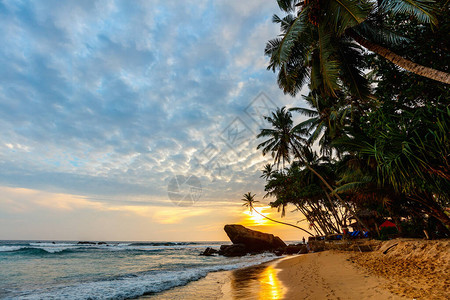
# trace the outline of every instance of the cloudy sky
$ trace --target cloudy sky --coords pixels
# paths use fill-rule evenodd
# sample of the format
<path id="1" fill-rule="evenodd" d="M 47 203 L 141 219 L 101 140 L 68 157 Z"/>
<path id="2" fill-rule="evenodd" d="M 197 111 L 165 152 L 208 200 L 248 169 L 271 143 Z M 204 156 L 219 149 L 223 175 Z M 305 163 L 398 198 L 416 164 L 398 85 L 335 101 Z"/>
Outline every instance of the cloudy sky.
<path id="1" fill-rule="evenodd" d="M 264 207 L 270 200 L 262 199 L 264 182 L 260 177 L 262 166 L 272 160 L 256 150 L 256 134 L 262 126 L 261 117 L 276 106 L 301 105 L 301 101 L 282 94 L 277 87 L 274 73 L 266 71 L 267 59 L 263 54 L 266 41 L 278 35 L 278 27 L 270 22 L 272 15 L 279 12 L 275 1 L 240 0 L 138 1 L 30 1 L 0 0 L 0 239 L 185 240 L 225 240 L 223 224 L 237 222 L 275 233 L 286 239 L 300 239 L 302 234 L 297 231 L 255 222 L 245 213 L 240 200 L 245 192 L 253 191 Z M 299 214 L 289 214 L 288 220 L 300 219 Z M 272 217 L 279 217 L 276 211 L 265 208 Z"/>

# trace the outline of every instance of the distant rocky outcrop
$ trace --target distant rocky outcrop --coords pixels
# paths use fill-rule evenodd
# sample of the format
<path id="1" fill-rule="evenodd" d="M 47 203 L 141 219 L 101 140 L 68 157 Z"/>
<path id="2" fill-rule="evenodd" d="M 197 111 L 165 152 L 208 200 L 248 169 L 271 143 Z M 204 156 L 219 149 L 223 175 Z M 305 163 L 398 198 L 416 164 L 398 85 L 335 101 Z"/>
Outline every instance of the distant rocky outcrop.
<path id="1" fill-rule="evenodd" d="M 80 241 L 76 244 L 81 245 L 96 245 L 96 242 L 82 241 Z"/>
<path id="2" fill-rule="evenodd" d="M 76 244 L 81 245 L 105 245 L 108 243 L 104 242 L 96 242 L 84 241 L 80 241 Z"/>
<path id="3" fill-rule="evenodd" d="M 235 244 L 240 244 L 244 245 L 248 252 L 258 252 L 270 250 L 274 250 L 287 247 L 287 245 L 278 237 L 271 234 L 261 232 L 249 229 L 241 225 L 232 224 L 234 225 L 225 225 L 224 229 L 231 241 Z"/>

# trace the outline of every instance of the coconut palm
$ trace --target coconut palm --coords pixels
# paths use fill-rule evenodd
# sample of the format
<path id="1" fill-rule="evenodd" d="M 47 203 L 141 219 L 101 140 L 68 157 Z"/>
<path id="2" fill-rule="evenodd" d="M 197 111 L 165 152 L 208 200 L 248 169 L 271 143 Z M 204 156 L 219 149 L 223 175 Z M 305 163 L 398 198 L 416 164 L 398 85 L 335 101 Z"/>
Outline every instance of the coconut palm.
<path id="1" fill-rule="evenodd" d="M 360 224 L 367 228 L 367 227 L 358 217 L 351 207 L 336 193 L 334 189 L 321 174 L 314 169 L 305 158 L 305 153 L 301 151 L 300 144 L 305 141 L 299 132 L 294 129 L 292 119 L 291 113 L 284 107 L 276 109 L 276 112 L 272 112 L 272 117 L 264 117 L 272 125 L 272 129 L 262 129 L 256 138 L 260 138 L 264 137 L 268 139 L 257 146 L 257 150 L 262 148 L 263 155 L 271 153 L 275 160 L 282 158 L 290 159 L 291 154 L 295 157 L 322 182 L 332 195 L 338 199 L 341 205 L 353 214 Z"/>
<path id="2" fill-rule="evenodd" d="M 272 165 L 271 164 L 267 164 L 264 167 L 264 168 L 262 171 L 263 174 L 259 177 L 266 179 L 267 181 L 272 175 L 274 170 L 273 169 Z"/>
<path id="3" fill-rule="evenodd" d="M 312 236 L 314 235 L 310 232 L 298 226 L 291 224 L 275 220 L 266 216 L 262 214 L 254 208 L 254 203 L 260 202 L 253 198 L 257 195 L 255 194 L 251 195 L 251 192 L 247 192 L 249 193 L 243 194 L 244 198 L 240 200 L 246 202 L 242 205 L 248 207 L 250 212 L 255 212 L 266 219 L 273 222 L 293 227 L 299 229 Z"/>
<path id="4" fill-rule="evenodd" d="M 294 127 L 295 132 L 296 131 L 306 132 L 309 137 L 306 142 L 312 145 L 318 140 L 321 152 L 322 153 L 331 156 L 333 149 L 332 140 L 337 138 L 344 133 L 343 130 L 347 120 L 351 113 L 352 109 L 350 105 L 341 104 L 339 100 L 335 104 L 333 100 L 326 101 L 322 98 L 312 93 L 303 97 L 305 101 L 311 108 L 295 107 L 288 110 L 298 112 L 310 118 L 304 121 L 303 121 Z"/>
<path id="5" fill-rule="evenodd" d="M 364 99 L 370 96 L 368 84 L 362 71 L 365 67 L 361 62 L 362 52 L 356 43 L 376 53 L 406 70 L 431 79 L 450 84 L 450 74 L 423 66 L 417 64 L 389 50 L 389 47 L 409 40 L 386 30 L 379 20 L 394 15 L 405 14 L 414 17 L 421 22 L 435 24 L 436 22 L 434 1 L 428 0 L 380 0 L 376 1 L 362 0 L 278 0 L 278 6 L 288 14 L 284 18 L 274 15 L 273 21 L 280 24 L 281 34 L 278 38 L 268 41 L 265 52 L 270 58 L 268 69 L 278 72 L 278 83 L 285 92 L 294 95 L 299 91 L 305 82 L 309 79 L 311 90 L 317 90 L 323 95 L 337 97 L 337 91 L 348 91 L 354 97 Z"/>
<path id="6" fill-rule="evenodd" d="M 300 133 L 292 130 L 293 126 L 292 115 L 284 106 L 280 109 L 278 109 L 269 116 L 264 117 L 273 127 L 273 129 L 262 129 L 256 138 L 264 137 L 268 137 L 270 138 L 258 145 L 257 149 L 262 149 L 263 156 L 270 152 L 274 160 L 274 162 L 278 168 L 281 161 L 284 167 L 285 162 L 289 163 L 291 160 L 291 150 L 292 144 L 304 140 Z"/>

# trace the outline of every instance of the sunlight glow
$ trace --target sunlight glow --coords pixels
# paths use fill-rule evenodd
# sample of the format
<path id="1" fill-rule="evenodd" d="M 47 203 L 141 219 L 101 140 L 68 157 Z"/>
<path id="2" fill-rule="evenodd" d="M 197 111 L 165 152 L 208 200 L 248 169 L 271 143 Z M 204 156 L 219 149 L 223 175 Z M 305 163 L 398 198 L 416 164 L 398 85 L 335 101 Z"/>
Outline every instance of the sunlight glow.
<path id="1" fill-rule="evenodd" d="M 260 299 L 281 299 L 283 295 L 281 282 L 278 279 L 275 268 L 269 265 L 260 276 L 259 280 L 261 284 Z"/>
<path id="2" fill-rule="evenodd" d="M 247 210 L 243 212 L 249 217 L 247 217 L 247 221 L 249 221 L 249 224 L 247 225 L 253 225 L 257 226 L 266 225 L 268 224 L 268 220 L 256 212 Z M 266 207 L 257 207 L 253 209 L 257 210 L 260 213 L 265 216 L 268 216 L 268 213 L 264 213 L 262 212 L 264 209 L 271 208 L 268 206 Z"/>

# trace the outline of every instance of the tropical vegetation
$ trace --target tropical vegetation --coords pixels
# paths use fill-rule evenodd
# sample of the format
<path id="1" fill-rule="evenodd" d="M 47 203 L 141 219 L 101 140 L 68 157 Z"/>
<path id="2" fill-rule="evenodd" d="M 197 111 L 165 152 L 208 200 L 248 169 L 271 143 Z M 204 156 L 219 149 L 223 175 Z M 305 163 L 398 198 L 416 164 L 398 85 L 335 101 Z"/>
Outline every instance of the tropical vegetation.
<path id="1" fill-rule="evenodd" d="M 266 181 L 266 197 L 274 199 L 269 205 L 279 208 L 283 216 L 287 206 L 293 207 L 318 235 L 340 234 L 349 224 L 370 231 L 373 236 L 380 236 L 379 223 L 388 218 L 395 223 L 400 234 L 406 236 L 448 237 L 450 233 L 450 122 L 450 57 L 448 39 L 450 31 L 449 1 L 416 0 L 380 0 L 376 1 L 326 0 L 278 0 L 279 8 L 287 14 L 281 17 L 275 15 L 272 20 L 280 26 L 280 36 L 267 42 L 265 53 L 270 58 L 268 69 L 277 72 L 278 85 L 287 94 L 297 97 L 306 84 L 309 89 L 308 94 L 302 96 L 303 101 L 296 100 L 301 107 L 279 108 L 266 118 L 270 128 L 262 129 L 257 137 L 262 140 L 258 147 L 263 155 L 270 154 L 274 162 L 265 166 L 262 176 Z M 301 113 L 302 121 L 295 125 L 291 113 Z M 247 193 L 253 202 L 247 200 L 251 209 L 254 202 L 253 194 Z"/>

